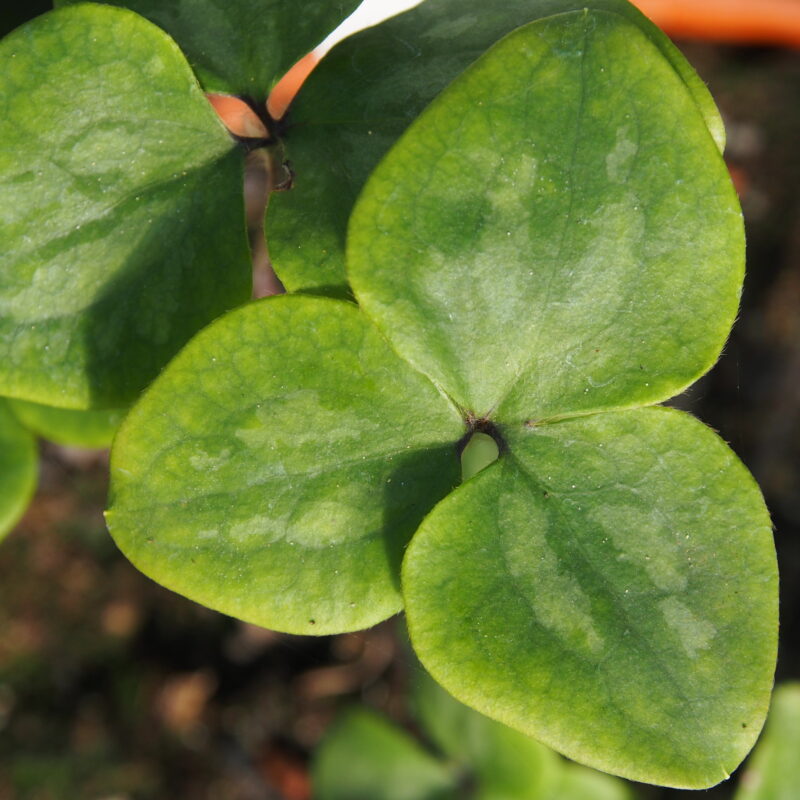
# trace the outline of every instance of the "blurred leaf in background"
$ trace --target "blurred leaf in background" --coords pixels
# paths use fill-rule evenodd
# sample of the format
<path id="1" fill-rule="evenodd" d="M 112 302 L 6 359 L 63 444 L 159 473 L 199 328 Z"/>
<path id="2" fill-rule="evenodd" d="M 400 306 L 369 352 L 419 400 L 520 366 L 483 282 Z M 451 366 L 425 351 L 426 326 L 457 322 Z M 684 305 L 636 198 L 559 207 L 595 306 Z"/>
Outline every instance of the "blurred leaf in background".
<path id="1" fill-rule="evenodd" d="M 425 749 L 411 734 L 372 711 L 357 709 L 344 713 L 328 732 L 315 757 L 313 772 L 317 800 L 459 800 L 464 797 L 480 800 L 633 800 L 626 782 L 567 761 L 543 745 L 462 705 L 441 688 L 421 667 L 415 666 L 411 693 L 413 710 L 431 749 Z"/>
<path id="2" fill-rule="evenodd" d="M 757 746 L 746 765 L 735 800 L 796 800 L 800 795 L 800 682 L 780 686 L 775 690 L 766 727 Z"/>

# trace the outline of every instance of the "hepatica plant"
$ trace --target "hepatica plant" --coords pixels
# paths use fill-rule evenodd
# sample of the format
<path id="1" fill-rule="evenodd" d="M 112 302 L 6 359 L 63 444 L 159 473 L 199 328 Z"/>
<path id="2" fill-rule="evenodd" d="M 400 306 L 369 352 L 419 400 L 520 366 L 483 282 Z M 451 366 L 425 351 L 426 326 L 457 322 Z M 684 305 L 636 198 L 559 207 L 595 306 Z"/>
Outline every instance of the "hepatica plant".
<path id="1" fill-rule="evenodd" d="M 694 788 L 725 779 L 752 747 L 767 711 L 776 652 L 777 576 L 769 517 L 752 478 L 721 439 L 690 415 L 658 405 L 696 381 L 718 358 L 736 313 L 742 278 L 743 237 L 740 213 L 722 160 L 723 126 L 703 85 L 665 38 L 623 0 L 518 0 L 495 10 L 476 0 L 435 0 L 340 44 L 318 67 L 280 125 L 263 111 L 265 95 L 287 67 L 350 10 L 354 3 L 306 3 L 299 18 L 289 3 L 139 2 L 126 9 L 84 4 L 55 11 L 16 31 L 2 43 L 0 189 L 4 251 L 0 304 L 2 393 L 15 399 L 81 410 L 132 406 L 113 443 L 109 529 L 123 551 L 147 575 L 190 598 L 250 622 L 291 633 L 326 634 L 365 628 L 405 609 L 413 647 L 428 670 L 455 698 L 585 764 L 639 781 Z M 226 133 L 203 90 L 248 96 L 264 121 L 271 160 L 292 160 L 296 187 L 271 199 L 266 227 L 275 267 L 291 294 L 242 305 L 251 291 L 241 194 L 242 146 Z M 497 447 L 493 463 L 462 481 L 460 456 L 473 450 L 478 433 Z"/>

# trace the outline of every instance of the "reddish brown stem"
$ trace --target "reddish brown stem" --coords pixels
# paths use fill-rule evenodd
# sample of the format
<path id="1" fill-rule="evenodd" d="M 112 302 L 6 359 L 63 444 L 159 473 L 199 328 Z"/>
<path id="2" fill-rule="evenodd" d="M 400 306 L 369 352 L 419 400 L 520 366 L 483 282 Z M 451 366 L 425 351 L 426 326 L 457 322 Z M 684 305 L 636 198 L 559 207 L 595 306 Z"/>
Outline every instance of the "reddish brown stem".
<path id="1" fill-rule="evenodd" d="M 289 70 L 272 90 L 267 101 L 267 110 L 271 118 L 277 120 L 282 118 L 302 85 L 318 63 L 321 58 L 313 51 L 305 56 Z"/>

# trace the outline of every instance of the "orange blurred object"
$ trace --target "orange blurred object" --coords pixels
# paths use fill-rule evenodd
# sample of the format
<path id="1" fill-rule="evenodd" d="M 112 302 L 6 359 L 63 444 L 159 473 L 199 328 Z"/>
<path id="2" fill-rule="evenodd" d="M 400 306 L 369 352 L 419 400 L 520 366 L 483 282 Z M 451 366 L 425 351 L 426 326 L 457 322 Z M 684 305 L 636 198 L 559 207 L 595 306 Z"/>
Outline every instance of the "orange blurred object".
<path id="1" fill-rule="evenodd" d="M 312 51 L 305 56 L 289 70 L 272 90 L 267 101 L 267 110 L 272 119 L 279 120 L 284 116 L 290 104 L 302 85 L 318 63 L 320 59 L 319 55 Z"/>
<path id="2" fill-rule="evenodd" d="M 800 2 L 796 0 L 632 0 L 635 5 L 670 36 L 722 42 L 748 44 L 768 44 L 800 48 Z"/>
<path id="3" fill-rule="evenodd" d="M 297 757 L 284 750 L 273 746 L 264 756 L 261 762 L 261 771 L 268 785 L 277 789 L 286 800 L 312 800 L 312 788 L 310 778 L 307 770 Z M 343 769 L 349 768 L 343 764 Z"/>
<path id="4" fill-rule="evenodd" d="M 232 95 L 216 94 L 206 94 L 207 98 L 228 130 L 236 136 L 245 138 L 262 139 L 268 138 L 269 134 L 265 125 L 252 109 L 242 100 Z"/>
<path id="5" fill-rule="evenodd" d="M 767 44 L 800 48 L 800 0 L 631 0 L 635 5 L 670 36 L 740 44 Z M 321 55 L 312 51 L 295 64 L 273 88 L 267 101 L 267 110 L 272 119 L 278 120 L 282 118 L 302 85 L 321 59 Z M 236 135 L 249 135 L 240 133 L 228 126 Z M 224 120 L 223 112 L 217 111 Z"/>
<path id="6" fill-rule="evenodd" d="M 743 168 L 729 163 L 728 166 L 729 171 L 733 184 L 740 199 L 746 195 L 749 187 L 750 182 L 749 177 Z"/>

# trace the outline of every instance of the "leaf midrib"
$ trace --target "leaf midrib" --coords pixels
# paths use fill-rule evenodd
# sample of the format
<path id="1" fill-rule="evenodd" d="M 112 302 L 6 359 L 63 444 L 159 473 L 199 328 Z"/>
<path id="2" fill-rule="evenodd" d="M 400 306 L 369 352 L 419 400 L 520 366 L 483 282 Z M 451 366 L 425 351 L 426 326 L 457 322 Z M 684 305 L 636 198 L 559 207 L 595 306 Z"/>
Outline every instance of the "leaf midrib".
<path id="1" fill-rule="evenodd" d="M 359 465 L 387 462 L 397 456 L 414 455 L 431 452 L 447 442 L 440 442 L 416 447 L 408 447 L 381 453 L 372 453 L 362 457 L 342 460 L 335 465 L 327 465 L 320 468 L 290 472 L 286 470 L 258 476 L 257 480 L 242 486 L 235 491 L 222 490 L 194 495 L 190 498 L 183 497 L 146 505 L 134 506 L 125 505 L 124 513 L 134 513 L 151 509 L 162 508 L 205 500 L 216 497 L 234 497 L 241 493 L 254 489 L 264 488 L 278 480 L 300 478 L 311 479 Z M 129 482 L 130 478 L 116 470 L 117 480 Z M 163 454 L 168 452 L 170 448 L 165 448 L 158 453 L 151 464 Z M 146 479 L 140 479 L 135 482 L 143 486 L 149 483 Z M 456 457 L 456 442 L 452 442 L 454 457 Z M 119 493 L 129 490 L 122 488 Z M 114 511 L 113 504 L 110 511 Z"/>
<path id="2" fill-rule="evenodd" d="M 548 309 L 553 285 L 562 259 L 573 216 L 575 199 L 574 179 L 581 132 L 587 99 L 586 62 L 589 37 L 589 27 L 584 13 L 584 27 L 582 40 L 580 66 L 580 82 L 581 88 L 574 129 L 573 144 L 568 171 L 569 181 L 569 202 L 562 229 L 555 261 L 557 266 L 552 269 L 542 292 L 540 304 L 543 309 Z M 529 348 L 530 354 L 520 369 L 501 393 L 499 398 L 485 416 L 491 416 L 496 410 L 501 408 L 503 404 L 513 392 L 521 378 L 529 372 L 539 355 L 539 347 L 542 336 L 542 326 L 538 326 L 533 344 Z"/>

